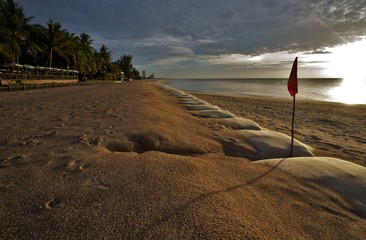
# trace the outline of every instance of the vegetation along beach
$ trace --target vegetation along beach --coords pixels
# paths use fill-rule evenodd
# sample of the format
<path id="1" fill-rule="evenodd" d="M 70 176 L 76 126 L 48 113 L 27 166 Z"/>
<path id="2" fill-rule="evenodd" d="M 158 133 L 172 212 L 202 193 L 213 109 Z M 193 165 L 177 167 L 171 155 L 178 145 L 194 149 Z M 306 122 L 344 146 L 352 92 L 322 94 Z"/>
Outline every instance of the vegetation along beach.
<path id="1" fill-rule="evenodd" d="M 366 74 L 363 66 L 366 41 L 364 34 L 366 5 L 357 0 L 341 1 L 287 1 L 283 0 L 237 1 L 166 1 L 44 1 L 0 0 L 0 239 L 366 239 Z"/>

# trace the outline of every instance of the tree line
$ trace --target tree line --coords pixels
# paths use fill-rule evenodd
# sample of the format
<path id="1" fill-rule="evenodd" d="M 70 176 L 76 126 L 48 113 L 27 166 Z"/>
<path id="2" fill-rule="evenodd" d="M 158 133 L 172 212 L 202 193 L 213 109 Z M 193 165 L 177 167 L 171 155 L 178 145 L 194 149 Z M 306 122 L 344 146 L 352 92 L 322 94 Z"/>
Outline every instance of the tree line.
<path id="1" fill-rule="evenodd" d="M 112 53 L 104 43 L 98 50 L 93 47 L 93 39 L 86 33 L 76 34 L 68 31 L 62 27 L 61 23 L 57 21 L 49 20 L 45 26 L 38 24 L 31 24 L 32 17 L 27 17 L 24 11 L 23 6 L 13 0 L 0 0 L 0 63 L 17 63 L 54 68 L 58 68 L 78 70 L 83 78 L 94 79 L 117 79 L 121 77 L 121 70 L 126 78 L 139 79 L 140 75 L 139 71 L 133 67 L 131 55 L 123 55 L 117 61 L 112 62 Z"/>

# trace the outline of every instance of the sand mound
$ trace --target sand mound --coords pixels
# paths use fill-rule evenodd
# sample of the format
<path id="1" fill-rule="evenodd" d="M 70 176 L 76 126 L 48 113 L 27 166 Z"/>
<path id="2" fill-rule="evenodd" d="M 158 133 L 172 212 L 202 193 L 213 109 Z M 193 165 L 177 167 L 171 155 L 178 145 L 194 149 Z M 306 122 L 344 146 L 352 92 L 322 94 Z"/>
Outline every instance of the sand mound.
<path id="1" fill-rule="evenodd" d="M 235 118 L 235 115 L 234 115 L 228 111 L 222 110 L 207 110 L 203 111 L 197 111 L 193 113 L 193 115 L 204 118 Z"/>
<path id="2" fill-rule="evenodd" d="M 297 158 L 273 159 L 257 161 L 256 163 L 265 164 L 271 166 L 275 166 L 296 176 L 311 180 L 326 186 L 345 196 L 352 204 L 359 214 L 366 218 L 366 168 L 360 165 L 334 158 L 322 157 L 299 157 Z"/>
<path id="3" fill-rule="evenodd" d="M 187 94 L 181 95 L 183 94 L 173 94 L 173 96 L 174 96 L 181 100 L 195 100 L 197 99 L 193 96 Z"/>
<path id="4" fill-rule="evenodd" d="M 216 106 L 210 105 L 187 105 L 186 108 L 191 111 L 209 110 L 218 110 L 220 109 Z"/>
<path id="5" fill-rule="evenodd" d="M 221 122 L 226 126 L 228 126 L 234 130 L 263 130 L 257 123 L 249 119 L 243 118 L 230 118 L 225 120 Z"/>
<path id="6" fill-rule="evenodd" d="M 209 105 L 208 103 L 202 100 L 196 99 L 184 99 L 180 101 L 182 102 L 181 103 L 185 104 L 186 105 Z"/>
<path id="7" fill-rule="evenodd" d="M 242 134 L 249 144 L 253 145 L 257 151 L 256 152 L 255 156 L 249 157 L 254 160 L 273 158 L 289 157 L 291 144 L 291 138 L 284 134 L 278 132 L 267 130 L 260 131 L 252 130 L 238 130 L 238 132 Z M 312 148 L 294 139 L 293 156 L 314 156 L 312 153 Z"/>

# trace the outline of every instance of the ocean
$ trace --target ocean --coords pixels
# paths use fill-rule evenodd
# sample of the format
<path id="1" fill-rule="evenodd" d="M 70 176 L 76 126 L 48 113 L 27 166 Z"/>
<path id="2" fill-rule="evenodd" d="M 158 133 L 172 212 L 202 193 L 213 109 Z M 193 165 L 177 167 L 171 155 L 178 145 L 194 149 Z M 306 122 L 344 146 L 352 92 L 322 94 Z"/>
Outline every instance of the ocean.
<path id="1" fill-rule="evenodd" d="M 247 78 L 243 79 L 169 79 L 164 80 L 165 84 L 178 89 L 199 92 L 239 96 L 260 96 L 278 98 L 291 98 L 287 90 L 287 83 L 288 79 L 274 78 Z M 299 92 L 296 96 L 297 99 L 313 100 L 333 102 L 339 102 L 349 104 L 366 104 L 366 78 L 358 81 L 352 81 L 340 78 L 312 78 L 300 79 L 298 81 L 298 86 Z"/>

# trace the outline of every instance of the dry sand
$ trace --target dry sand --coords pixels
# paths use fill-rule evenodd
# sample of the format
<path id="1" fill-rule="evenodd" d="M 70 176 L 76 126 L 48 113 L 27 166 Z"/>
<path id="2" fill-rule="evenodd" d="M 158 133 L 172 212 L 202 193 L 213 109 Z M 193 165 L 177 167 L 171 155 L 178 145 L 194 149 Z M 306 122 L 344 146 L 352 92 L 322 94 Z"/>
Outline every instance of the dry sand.
<path id="1" fill-rule="evenodd" d="M 161 90 L 153 84 L 144 82 L 129 82 L 121 84 L 111 84 L 5 93 L 0 94 L 1 124 L 0 141 L 0 238 L 7 239 L 164 239 L 210 238 L 251 239 L 363 239 L 366 233 L 366 222 L 344 197 L 325 187 L 293 176 L 272 167 L 255 164 L 239 156 L 239 151 L 254 151 L 246 141 L 237 142 L 238 138 L 231 129 L 218 124 L 213 120 L 193 116 L 176 98 Z M 262 126 L 274 130 L 285 129 L 285 124 L 279 116 L 277 125 L 263 124 L 271 118 L 263 108 L 265 100 L 242 105 L 243 99 L 231 98 L 234 102 L 229 104 L 226 97 L 201 96 L 206 100 L 234 113 L 254 120 Z M 349 140 L 356 144 L 365 144 L 357 132 L 337 126 L 339 119 L 320 112 L 318 122 L 328 122 L 336 130 L 347 131 Z M 315 144 L 325 147 L 321 153 L 331 157 L 326 143 L 339 144 L 331 139 L 332 133 L 310 130 Z M 272 122 L 277 122 L 276 107 L 272 103 Z M 344 116 L 350 126 L 355 120 L 350 116 Z M 337 149 L 342 154 L 348 146 Z M 241 104 L 235 108 L 235 101 Z M 251 117 L 249 105 L 253 111 Z M 261 112 L 263 121 L 259 121 Z M 325 110 L 329 105 L 323 104 Z M 306 118 L 310 125 L 312 120 Z"/>

